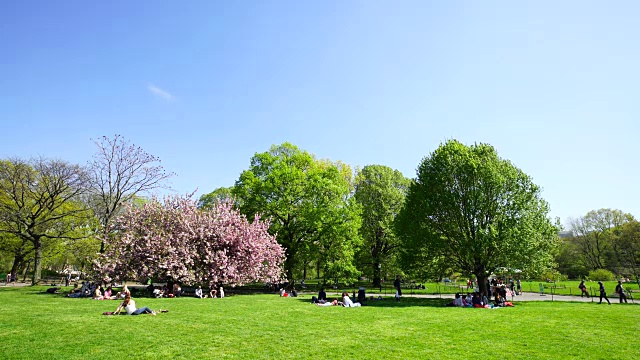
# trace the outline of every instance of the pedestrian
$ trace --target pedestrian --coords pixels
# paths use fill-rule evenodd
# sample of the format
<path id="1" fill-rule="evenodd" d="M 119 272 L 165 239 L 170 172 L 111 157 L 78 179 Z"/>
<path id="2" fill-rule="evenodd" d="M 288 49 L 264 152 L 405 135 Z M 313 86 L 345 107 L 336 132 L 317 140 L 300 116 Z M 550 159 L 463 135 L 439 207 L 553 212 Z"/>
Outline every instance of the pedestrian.
<path id="1" fill-rule="evenodd" d="M 628 303 L 626 296 L 624 292 L 624 287 L 623 289 L 621 281 L 618 281 L 618 283 L 615 289 L 615 290 L 619 295 L 620 303 L 623 303 L 623 299 L 625 303 Z"/>
<path id="2" fill-rule="evenodd" d="M 394 282 L 394 286 L 396 290 L 396 300 L 399 301 L 401 296 L 402 296 L 401 285 L 400 275 L 397 275 L 397 276 Z"/>
<path id="3" fill-rule="evenodd" d="M 578 286 L 581 291 L 581 296 L 582 298 L 585 294 L 588 298 L 589 297 L 589 293 L 588 292 L 585 284 L 583 279 Z"/>
<path id="4" fill-rule="evenodd" d="M 601 305 L 603 297 L 607 301 L 610 306 L 611 304 L 608 298 L 607 299 L 606 291 L 602 282 L 600 281 L 598 281 L 600 294 L 600 300 L 599 305 L 600 303 Z"/>
<path id="5" fill-rule="evenodd" d="M 521 295 L 522 293 L 521 280 L 519 279 L 517 279 L 517 295 Z"/>

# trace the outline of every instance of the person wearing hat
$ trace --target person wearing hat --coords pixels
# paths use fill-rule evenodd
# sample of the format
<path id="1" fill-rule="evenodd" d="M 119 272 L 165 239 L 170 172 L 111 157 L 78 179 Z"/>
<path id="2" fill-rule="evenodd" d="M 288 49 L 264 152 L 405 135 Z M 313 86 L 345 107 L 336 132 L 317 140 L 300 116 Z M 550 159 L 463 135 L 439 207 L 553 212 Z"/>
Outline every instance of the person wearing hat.
<path id="1" fill-rule="evenodd" d="M 601 305 L 603 297 L 607 302 L 610 306 L 611 304 L 608 298 L 607 299 L 606 291 L 602 282 L 600 281 L 598 281 L 600 294 L 600 300 L 599 305 L 600 303 Z"/>

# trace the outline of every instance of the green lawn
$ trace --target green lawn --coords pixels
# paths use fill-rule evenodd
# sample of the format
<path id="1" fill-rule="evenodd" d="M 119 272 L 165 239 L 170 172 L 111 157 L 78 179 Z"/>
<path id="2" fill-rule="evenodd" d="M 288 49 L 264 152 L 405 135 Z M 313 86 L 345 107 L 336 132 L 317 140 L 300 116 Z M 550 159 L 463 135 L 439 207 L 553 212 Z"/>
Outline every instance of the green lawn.
<path id="1" fill-rule="evenodd" d="M 358 308 L 320 307 L 309 304 L 309 296 L 298 298 L 281 298 L 275 295 L 242 295 L 213 300 L 192 298 L 166 299 L 136 298 L 137 305 L 170 309 L 167 314 L 131 316 L 103 316 L 101 312 L 114 310 L 119 302 L 68 298 L 41 293 L 47 287 L 0 288 L 0 358 L 13 359 L 59 358 L 74 359 L 99 358 L 158 358 L 162 357 L 199 358 L 293 359 L 300 358 L 428 358 L 581 358 L 638 358 L 638 335 L 640 331 L 640 305 L 600 305 L 589 303 L 534 302 L 517 304 L 516 308 L 494 309 L 465 309 L 442 307 L 444 300 L 405 298 L 399 303 L 390 299 L 372 302 L 372 306 Z"/>

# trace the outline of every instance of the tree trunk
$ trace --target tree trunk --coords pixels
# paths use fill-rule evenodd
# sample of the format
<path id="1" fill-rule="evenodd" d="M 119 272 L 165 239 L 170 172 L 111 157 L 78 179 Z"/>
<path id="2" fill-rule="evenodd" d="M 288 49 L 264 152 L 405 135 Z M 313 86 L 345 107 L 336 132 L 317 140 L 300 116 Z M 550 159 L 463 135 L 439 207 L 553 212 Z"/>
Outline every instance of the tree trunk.
<path id="1" fill-rule="evenodd" d="M 42 243 L 40 238 L 36 238 L 34 242 L 35 257 L 34 258 L 34 271 L 32 279 L 32 285 L 37 285 L 41 277 L 42 255 Z"/>
<path id="2" fill-rule="evenodd" d="M 293 279 L 293 276 L 294 260 L 293 256 L 291 254 L 287 254 L 284 265 L 287 279 L 290 283 Z"/>
<path id="3" fill-rule="evenodd" d="M 303 280 L 306 280 L 307 276 L 307 271 L 308 263 L 305 263 L 303 270 Z"/>
<path id="4" fill-rule="evenodd" d="M 486 285 L 487 283 L 487 279 L 488 277 L 484 271 L 475 274 L 476 276 L 480 293 L 489 297 L 489 293 Z"/>
<path id="5" fill-rule="evenodd" d="M 378 261 L 374 261 L 373 266 L 373 287 L 376 288 L 381 288 L 381 273 L 380 264 Z"/>
<path id="6" fill-rule="evenodd" d="M 23 277 L 23 281 L 22 281 L 23 283 L 26 282 L 26 279 L 28 272 L 29 269 L 31 264 L 31 261 L 28 261 L 26 266 L 24 270 Z"/>
<path id="7" fill-rule="evenodd" d="M 24 260 L 24 255 L 15 254 L 14 261 L 11 269 L 9 273 L 12 279 L 17 279 L 17 274 L 19 267 L 23 264 Z"/>

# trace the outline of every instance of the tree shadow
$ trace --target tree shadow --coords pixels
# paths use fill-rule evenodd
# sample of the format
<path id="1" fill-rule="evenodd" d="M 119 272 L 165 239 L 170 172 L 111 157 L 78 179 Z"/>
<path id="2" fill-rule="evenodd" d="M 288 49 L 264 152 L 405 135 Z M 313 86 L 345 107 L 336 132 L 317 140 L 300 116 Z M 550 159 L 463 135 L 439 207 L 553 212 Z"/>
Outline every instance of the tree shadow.
<path id="1" fill-rule="evenodd" d="M 381 300 L 373 300 L 369 299 L 362 305 L 365 307 L 378 307 L 393 308 L 416 307 L 436 307 L 441 308 L 446 306 L 444 305 L 451 303 L 452 299 L 426 298 L 409 298 L 405 297 L 400 299 L 400 301 L 396 301 L 395 298 L 388 297 Z M 296 297 L 295 300 L 306 303 L 311 303 L 311 296 Z M 336 298 L 334 297 L 328 297 L 330 301 Z"/>

